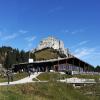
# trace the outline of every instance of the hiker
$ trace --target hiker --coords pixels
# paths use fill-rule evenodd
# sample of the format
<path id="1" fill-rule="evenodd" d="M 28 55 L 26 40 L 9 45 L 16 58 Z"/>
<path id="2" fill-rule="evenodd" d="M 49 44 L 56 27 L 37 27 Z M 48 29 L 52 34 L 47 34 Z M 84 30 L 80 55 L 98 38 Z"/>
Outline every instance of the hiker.
<path id="1" fill-rule="evenodd" d="M 13 81 L 13 76 L 11 71 L 9 70 L 8 69 L 6 73 L 8 80 L 8 85 L 10 82 L 10 80 Z"/>

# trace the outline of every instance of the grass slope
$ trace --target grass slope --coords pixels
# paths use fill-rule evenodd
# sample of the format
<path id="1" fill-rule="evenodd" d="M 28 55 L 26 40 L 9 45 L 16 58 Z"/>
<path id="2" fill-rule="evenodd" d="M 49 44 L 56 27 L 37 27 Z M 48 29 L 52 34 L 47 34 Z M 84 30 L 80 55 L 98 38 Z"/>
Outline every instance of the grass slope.
<path id="1" fill-rule="evenodd" d="M 63 75 L 57 72 L 44 72 L 46 73 L 41 73 L 37 78 L 40 80 L 50 80 L 55 79 L 55 80 L 59 79 L 70 78 L 75 77 L 79 78 L 92 79 L 99 80 L 100 76 L 100 75 L 71 75 L 63 74 Z"/>
<path id="2" fill-rule="evenodd" d="M 22 73 L 18 73 L 13 75 L 13 81 L 19 80 L 28 76 L 28 73 L 24 72 Z M 7 82 L 7 80 L 8 82 L 7 77 L 1 77 L 0 75 L 0 82 Z"/>
<path id="3" fill-rule="evenodd" d="M 55 80 L 67 78 L 71 78 L 72 76 L 71 75 L 63 74 L 63 75 L 57 72 L 44 72 L 46 73 L 42 73 L 38 76 L 37 77 L 38 79 L 42 81 Z"/>
<path id="4" fill-rule="evenodd" d="M 100 75 L 74 75 L 74 77 L 82 78 L 89 79 L 99 79 L 100 77 Z"/>
<path id="5" fill-rule="evenodd" d="M 6 86 L 0 86 L 0 100 L 100 100 L 100 84 L 98 83 L 94 85 L 88 85 L 84 87 L 82 87 L 78 89 L 73 88 L 73 86 L 69 84 L 57 82 L 56 79 L 59 79 L 60 76 L 60 78 L 67 77 L 71 77 L 73 76 L 69 76 L 65 74 L 66 75 L 62 75 L 56 72 L 56 73 L 51 72 L 49 73 L 44 73 L 40 74 L 37 78 L 39 78 L 41 80 L 51 80 L 47 83 L 31 83 L 18 85 Z M 17 79 L 19 79 L 20 75 L 19 74 Z M 88 78 L 88 75 L 87 76 Z"/>
<path id="6" fill-rule="evenodd" d="M 87 85 L 83 87 L 82 87 L 79 89 L 77 89 L 79 92 L 88 97 L 92 99 L 90 100 L 100 100 L 100 83 L 98 83 L 91 85 Z"/>
<path id="7" fill-rule="evenodd" d="M 57 57 L 62 57 L 66 56 L 59 53 L 59 52 L 51 48 L 46 48 L 44 49 L 43 49 L 34 53 L 36 61 L 37 60 L 43 60 L 46 59 L 44 60 L 59 58 Z"/>
<path id="8" fill-rule="evenodd" d="M 48 83 L 35 83 L 19 85 L 4 87 L 0 87 L 0 99 L 3 100 L 5 97 L 5 100 L 91 100 L 90 98 L 84 95 L 77 90 L 75 90 L 72 86 L 65 83 L 54 82 L 50 82 Z"/>

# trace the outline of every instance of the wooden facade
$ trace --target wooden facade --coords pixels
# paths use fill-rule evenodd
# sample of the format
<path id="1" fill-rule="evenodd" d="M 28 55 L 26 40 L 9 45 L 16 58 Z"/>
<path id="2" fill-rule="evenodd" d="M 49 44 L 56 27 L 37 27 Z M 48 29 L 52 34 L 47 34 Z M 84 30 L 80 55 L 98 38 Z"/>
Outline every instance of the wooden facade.
<path id="1" fill-rule="evenodd" d="M 93 71 L 93 66 L 75 57 L 71 57 L 69 58 L 64 58 L 54 59 L 39 61 L 35 61 L 31 63 L 25 62 L 27 63 L 23 63 L 15 64 L 13 66 L 13 71 L 17 72 L 18 71 L 25 70 L 25 71 L 29 69 L 32 69 L 34 71 L 44 71 L 42 72 L 47 71 L 53 70 L 56 71 L 67 71 L 65 70 L 69 71 L 67 70 L 74 71 L 80 71 L 78 72 L 83 71 L 84 72 L 89 71 L 87 72 L 92 71 Z"/>

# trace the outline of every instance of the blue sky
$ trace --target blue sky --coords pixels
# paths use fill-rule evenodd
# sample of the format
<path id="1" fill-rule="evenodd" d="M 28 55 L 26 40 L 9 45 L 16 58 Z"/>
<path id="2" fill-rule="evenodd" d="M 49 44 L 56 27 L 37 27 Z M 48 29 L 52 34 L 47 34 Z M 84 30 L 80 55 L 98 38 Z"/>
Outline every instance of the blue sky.
<path id="1" fill-rule="evenodd" d="M 82 59 L 95 66 L 100 64 L 100 41 L 99 43 L 100 35 L 100 0 L 0 0 L 0 46 L 4 45 L 9 46 L 11 46 L 15 48 L 19 48 L 21 50 L 29 50 L 36 47 L 41 39 L 46 37 L 52 35 L 59 39 L 63 40 L 66 48 L 69 48 L 72 53 L 73 54 L 78 57 Z"/>

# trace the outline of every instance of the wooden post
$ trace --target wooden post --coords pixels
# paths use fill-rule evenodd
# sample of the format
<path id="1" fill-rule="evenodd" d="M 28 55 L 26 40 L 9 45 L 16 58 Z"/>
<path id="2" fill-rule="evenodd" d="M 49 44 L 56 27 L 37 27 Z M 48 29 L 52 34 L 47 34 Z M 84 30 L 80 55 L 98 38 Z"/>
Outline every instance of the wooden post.
<path id="1" fill-rule="evenodd" d="M 84 62 L 83 71 L 84 73 L 85 70 L 85 64 Z"/>
<path id="2" fill-rule="evenodd" d="M 68 66 L 67 65 L 67 60 L 66 58 L 66 62 L 65 66 L 66 64 L 66 70 Z"/>
<path id="3" fill-rule="evenodd" d="M 58 66 L 57 70 L 58 72 L 59 64 L 59 58 L 58 60 Z"/>
<path id="4" fill-rule="evenodd" d="M 74 68 L 74 57 L 73 60 L 72 71 Z"/>
<path id="5" fill-rule="evenodd" d="M 89 64 L 88 66 L 88 73 L 90 71 Z"/>
<path id="6" fill-rule="evenodd" d="M 79 73 L 80 71 L 80 60 L 79 62 Z"/>

